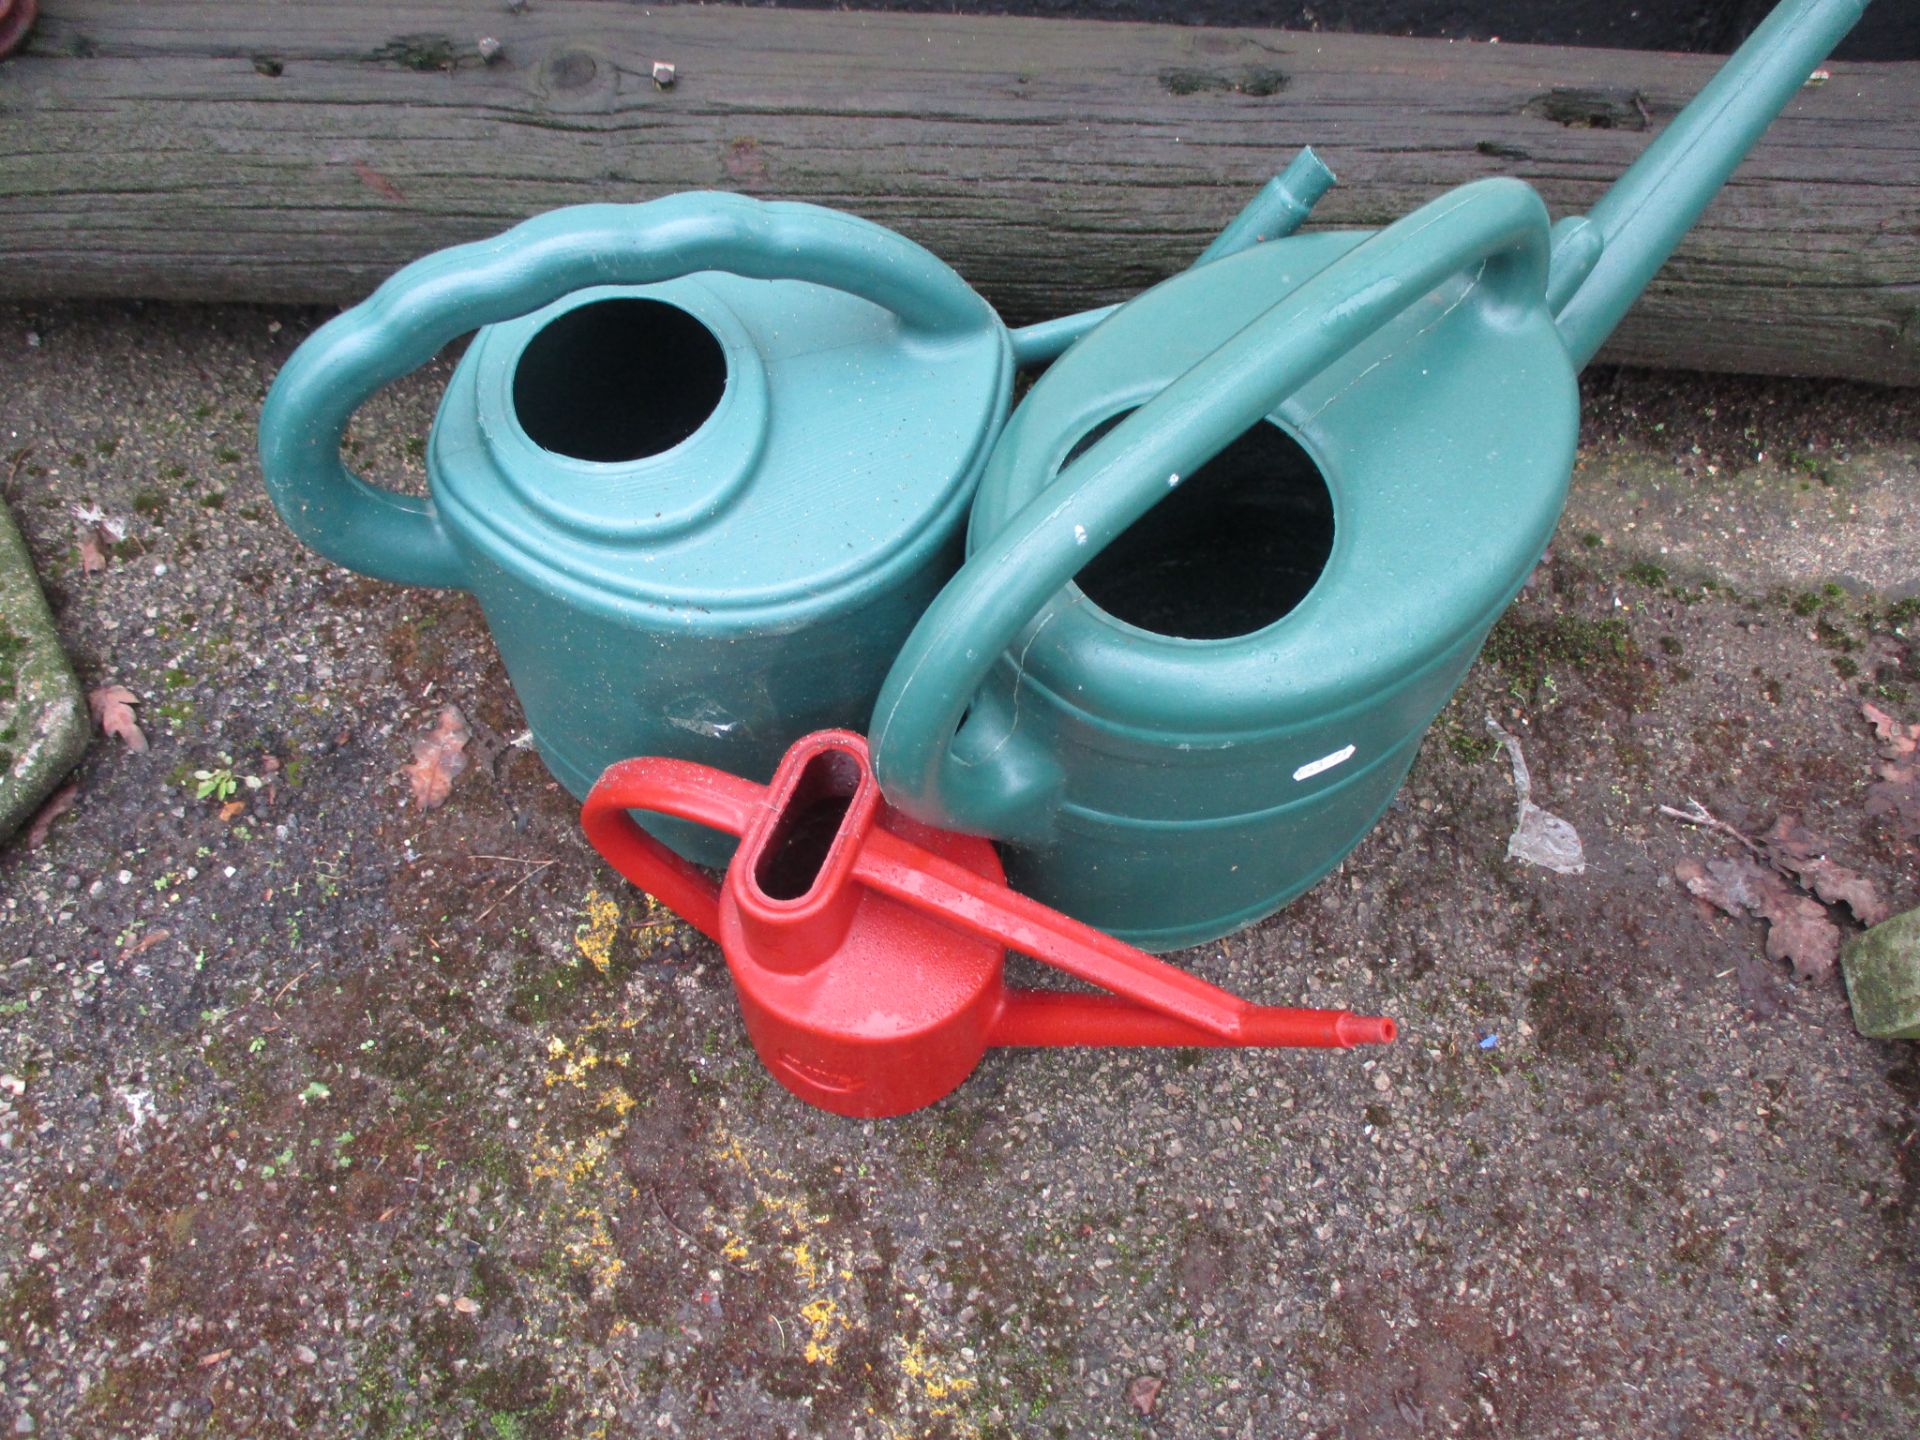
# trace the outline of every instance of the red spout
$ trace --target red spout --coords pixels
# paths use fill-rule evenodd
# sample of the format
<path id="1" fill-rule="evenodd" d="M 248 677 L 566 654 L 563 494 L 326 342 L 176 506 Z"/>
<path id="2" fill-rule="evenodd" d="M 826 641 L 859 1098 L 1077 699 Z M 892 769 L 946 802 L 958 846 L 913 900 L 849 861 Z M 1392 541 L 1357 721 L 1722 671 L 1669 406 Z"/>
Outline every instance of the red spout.
<path id="1" fill-rule="evenodd" d="M 1356 1045 L 1391 1043 L 1398 1029 L 1391 1019 L 1358 1016 L 1349 1011 L 1247 1006 L 1243 1022 L 1232 1037 L 1223 1037 L 1170 1015 L 1109 996 L 1009 989 L 1005 1004 L 990 1033 L 991 1046 L 1113 1046 L 1351 1048 Z"/>
<path id="2" fill-rule="evenodd" d="M 766 788 L 682 761 L 634 759 L 610 768 L 586 799 L 582 822 L 592 843 L 621 872 L 721 943 L 756 1051 L 779 1080 L 803 1099 L 836 1113 L 865 1117 L 895 1114 L 933 1103 L 965 1080 L 989 1046 L 1073 1045 L 1344 1048 L 1392 1041 L 1395 1022 L 1344 1011 L 1260 1007 L 1009 890 L 991 844 L 918 824 L 887 806 L 870 771 L 864 740 L 849 732 L 819 732 L 795 744 Z M 698 821 L 745 837 L 721 885 L 639 829 L 633 810 L 646 810 Z M 1002 975 L 1008 947 L 1109 991 L 1098 995 L 1009 989 Z"/>

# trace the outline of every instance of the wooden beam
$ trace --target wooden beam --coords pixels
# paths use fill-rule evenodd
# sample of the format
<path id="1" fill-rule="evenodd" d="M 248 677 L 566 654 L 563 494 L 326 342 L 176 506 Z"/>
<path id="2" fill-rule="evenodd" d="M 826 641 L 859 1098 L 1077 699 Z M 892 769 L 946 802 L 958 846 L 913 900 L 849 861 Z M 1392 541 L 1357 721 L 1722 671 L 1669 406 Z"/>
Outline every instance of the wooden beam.
<path id="1" fill-rule="evenodd" d="M 408 259 L 560 205 L 717 187 L 843 206 L 901 230 L 945 256 L 1015 322 L 1122 298 L 1182 267 L 1245 198 L 1301 145 L 1312 143 L 1342 177 L 1314 224 L 1376 227 L 1461 181 L 1506 172 L 1534 182 L 1557 214 L 1584 210 L 1715 68 L 1710 57 L 1074 21 L 638 5 L 587 0 L 510 10 L 499 0 L 292 5 L 260 0 L 47 0 L 31 47 L 0 67 L 0 295 L 350 302 Z M 1603 358 L 1692 368 L 1801 373 L 1920 384 L 1920 64 L 1837 64 L 1778 121 L 1622 328 Z M 652 79 L 655 61 L 676 67 L 670 89 Z"/>

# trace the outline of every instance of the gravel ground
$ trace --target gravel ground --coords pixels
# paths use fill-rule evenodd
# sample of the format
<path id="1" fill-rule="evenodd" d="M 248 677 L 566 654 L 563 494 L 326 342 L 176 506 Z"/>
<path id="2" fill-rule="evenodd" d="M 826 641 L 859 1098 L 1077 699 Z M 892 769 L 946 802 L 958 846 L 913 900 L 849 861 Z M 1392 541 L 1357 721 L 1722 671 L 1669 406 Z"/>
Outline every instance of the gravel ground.
<path id="1" fill-rule="evenodd" d="M 842 1122 L 789 1099 L 751 1056 L 715 949 L 617 881 L 577 835 L 573 804 L 522 749 L 518 708 L 472 601 L 361 580 L 294 544 L 265 501 L 251 445 L 265 384 L 316 317 L 309 312 L 102 306 L 0 310 L 1 471 L 85 684 L 124 683 L 142 698 L 149 753 L 97 739 L 47 845 L 0 855 L 0 1433 L 76 1436 L 886 1437 L 1909 1436 L 1920 1431 L 1920 1157 L 1916 1047 L 1858 1038 L 1837 979 L 1800 984 L 1763 955 L 1761 926 L 1704 913 L 1670 878 L 1676 860 L 1726 849 L 1656 813 L 1691 796 L 1748 830 L 1798 812 L 1900 909 L 1920 903 L 1917 850 L 1861 810 L 1875 759 L 1860 700 L 1920 719 L 1910 504 L 1920 463 L 1920 396 L 1861 388 L 1597 372 L 1575 499 L 1554 550 L 1429 738 L 1400 801 L 1339 872 L 1277 918 L 1181 961 L 1254 997 L 1396 1015 L 1399 1044 L 1356 1053 L 1001 1052 L 940 1106 L 889 1123 Z M 1589 868 L 1570 878 L 1506 860 L 1513 786 L 1481 723 L 1492 712 L 1523 740 L 1540 803 L 1579 827 Z M 437 812 L 410 808 L 397 772 L 446 700 L 473 721 L 475 763 Z M 394 391 L 362 418 L 358 459 L 413 483 L 440 373 Z M 75 505 L 127 523 L 104 575 L 81 574 Z"/>

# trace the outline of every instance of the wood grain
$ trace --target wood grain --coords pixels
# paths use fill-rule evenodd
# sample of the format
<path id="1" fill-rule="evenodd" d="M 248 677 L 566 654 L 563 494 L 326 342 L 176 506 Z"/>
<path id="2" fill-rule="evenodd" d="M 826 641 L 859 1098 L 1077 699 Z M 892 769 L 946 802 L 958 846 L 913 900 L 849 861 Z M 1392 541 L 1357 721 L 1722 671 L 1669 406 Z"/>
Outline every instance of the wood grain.
<path id="1" fill-rule="evenodd" d="M 1557 214 L 1585 209 L 1714 69 L 1709 57 L 1092 22 L 679 7 L 573 0 L 510 13 L 499 0 L 299 5 L 253 0 L 49 0 L 29 50 L 0 66 L 0 295 L 350 302 L 408 259 L 559 205 L 713 187 L 843 206 L 895 227 L 944 255 L 1015 322 L 1122 298 L 1176 270 L 1297 147 L 1311 142 L 1342 177 L 1314 224 L 1376 227 L 1463 180 L 1507 172 L 1534 182 Z M 1836 64 L 1775 125 L 1616 336 L 1603 358 L 1706 369 L 1801 373 L 1920 384 L 1920 63 Z M 653 82 L 654 61 L 677 67 L 671 89 Z"/>

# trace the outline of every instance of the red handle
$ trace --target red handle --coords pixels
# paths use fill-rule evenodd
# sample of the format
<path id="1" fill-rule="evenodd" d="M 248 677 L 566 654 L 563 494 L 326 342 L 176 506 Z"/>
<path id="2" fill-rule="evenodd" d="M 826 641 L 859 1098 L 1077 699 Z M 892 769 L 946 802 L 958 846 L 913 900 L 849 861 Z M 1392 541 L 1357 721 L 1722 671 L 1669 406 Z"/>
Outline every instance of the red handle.
<path id="1" fill-rule="evenodd" d="M 651 757 L 622 761 L 608 768 L 591 790 L 582 808 L 582 824 L 591 844 L 616 870 L 711 938 L 717 939 L 720 886 L 708 873 L 679 856 L 641 828 L 628 812 L 639 809 L 699 823 L 737 836 L 744 834 L 764 800 L 767 788 L 694 762 Z"/>
<path id="2" fill-rule="evenodd" d="M 1256 1006 L 1242 998 L 876 827 L 869 833 L 854 872 L 862 882 L 1111 992 L 1111 998 L 1012 991 L 991 1043 L 1006 1045 L 1108 1044 L 1349 1047 L 1354 1044 L 1391 1042 L 1397 1032 L 1394 1022 L 1335 1011 Z"/>

